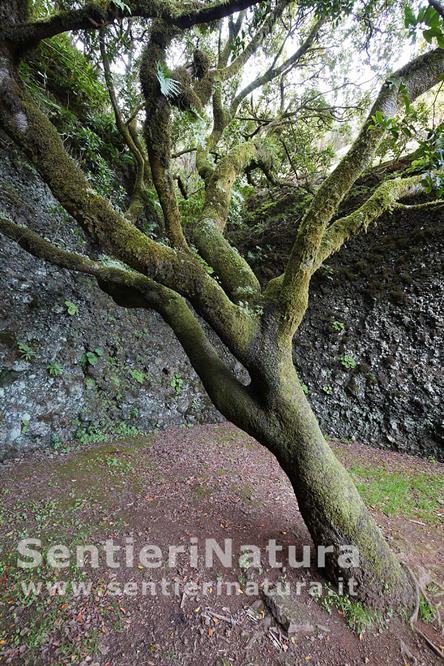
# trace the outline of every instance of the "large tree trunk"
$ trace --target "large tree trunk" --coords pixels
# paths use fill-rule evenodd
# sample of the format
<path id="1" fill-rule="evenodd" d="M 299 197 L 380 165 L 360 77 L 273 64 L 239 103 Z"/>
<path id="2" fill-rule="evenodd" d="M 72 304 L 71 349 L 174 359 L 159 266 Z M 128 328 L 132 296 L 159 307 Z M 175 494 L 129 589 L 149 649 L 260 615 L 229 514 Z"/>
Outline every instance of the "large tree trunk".
<path id="1" fill-rule="evenodd" d="M 390 549 L 381 531 L 362 500 L 349 474 L 336 457 L 324 438 L 316 418 L 301 387 L 291 360 L 278 363 L 280 378 L 266 398 L 263 418 L 241 419 L 236 424 L 247 431 L 274 454 L 290 480 L 296 496 L 301 514 L 306 524 L 316 547 L 322 546 L 332 552 L 326 553 L 324 575 L 335 583 L 342 577 L 346 591 L 351 580 L 350 590 L 362 601 L 376 607 L 412 607 L 415 599 L 415 590 L 409 573 Z M 349 567 L 349 558 L 344 556 L 351 546 L 359 556 L 359 567 Z"/>

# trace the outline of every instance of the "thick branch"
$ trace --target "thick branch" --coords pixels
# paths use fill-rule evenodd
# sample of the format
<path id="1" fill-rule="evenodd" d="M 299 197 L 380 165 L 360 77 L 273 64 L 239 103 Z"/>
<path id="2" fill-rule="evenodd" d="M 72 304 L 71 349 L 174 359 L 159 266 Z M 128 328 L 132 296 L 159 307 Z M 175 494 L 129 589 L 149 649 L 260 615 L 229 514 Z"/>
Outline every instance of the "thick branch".
<path id="1" fill-rule="evenodd" d="M 246 300 L 259 291 L 259 282 L 248 264 L 226 239 L 223 234 L 228 218 L 231 203 L 233 186 L 237 178 L 245 169 L 251 161 L 257 159 L 258 153 L 258 145 L 252 141 L 235 147 L 218 163 L 208 183 L 206 191 L 205 202 L 200 216 L 192 231 L 193 240 L 201 255 L 216 272 L 228 293 L 238 300 Z"/>
<path id="2" fill-rule="evenodd" d="M 220 26 L 219 39 L 219 46 L 218 69 L 222 69 L 227 66 L 231 53 L 232 48 L 235 40 L 239 34 L 246 15 L 246 10 L 239 12 L 236 22 L 232 21 L 234 17 L 230 16 L 228 29 L 229 31 L 229 35 L 224 46 L 221 46 L 221 37 L 223 25 Z"/>
<path id="3" fill-rule="evenodd" d="M 209 160 L 209 156 L 221 138 L 225 128 L 229 119 L 227 114 L 223 106 L 221 85 L 220 82 L 216 82 L 212 100 L 213 112 L 213 125 L 211 133 L 207 138 L 203 146 L 197 146 L 196 153 L 196 167 L 201 178 L 207 183 L 214 172 L 214 168 Z"/>
<path id="4" fill-rule="evenodd" d="M 0 31 L 0 41 L 8 41 L 19 48 L 28 48 L 35 45 L 43 39 L 48 38 L 67 31 L 88 30 L 96 30 L 124 18 L 140 17 L 150 19 L 161 19 L 167 23 L 182 28 L 188 28 L 194 25 L 206 23 L 217 20 L 257 4 L 260 0 L 226 0 L 204 7 L 196 6 L 188 11 L 181 11 L 182 2 L 167 2 L 163 0 L 125 0 L 129 9 L 120 9 L 112 1 L 103 3 L 91 2 L 81 9 L 72 10 L 59 13 L 47 19 L 34 22 L 8 26 Z"/>
<path id="5" fill-rule="evenodd" d="M 316 263 L 315 270 L 332 254 L 338 251 L 347 240 L 362 231 L 367 231 L 370 224 L 376 221 L 383 213 L 399 206 L 398 201 L 403 198 L 414 196 L 425 192 L 422 182 L 423 176 L 418 175 L 403 179 L 399 178 L 387 181 L 378 186 L 366 202 L 352 213 L 335 221 L 326 231 L 321 243 Z M 431 204 L 438 205 L 443 203 L 435 201 L 425 204 L 428 208 Z"/>
<path id="6" fill-rule="evenodd" d="M 166 96 L 162 94 L 157 76 L 157 67 L 162 67 L 164 71 L 168 71 L 166 63 L 166 52 L 175 34 L 174 30 L 160 22 L 155 22 L 152 27 L 149 40 L 143 54 L 140 77 L 145 101 L 146 116 L 145 127 L 145 141 L 147 146 L 152 177 L 163 212 L 167 234 L 173 246 L 189 252 L 189 249 L 182 228 L 180 212 L 175 194 L 174 183 L 170 173 L 171 153 L 171 136 L 170 121 L 171 111 L 170 102 Z"/>
<path id="7" fill-rule="evenodd" d="M 34 165 L 61 204 L 77 221 L 89 236 L 97 241 L 104 252 L 119 259 L 136 270 L 175 290 L 190 300 L 200 315 L 205 318 L 231 350 L 240 358 L 256 325 L 255 321 L 231 302 L 217 282 L 211 278 L 191 253 L 180 252 L 154 241 L 141 232 L 96 192 L 90 188 L 89 184 L 77 163 L 68 155 L 56 130 L 46 116 L 33 103 L 21 89 L 11 75 L 0 80 L 0 120 L 4 129 L 21 148 Z"/>
<path id="8" fill-rule="evenodd" d="M 377 111 L 381 112 L 385 118 L 392 118 L 403 109 L 403 97 L 401 91 L 407 94 L 411 102 L 438 83 L 444 69 L 444 50 L 438 49 L 420 56 L 396 72 L 383 86 L 360 133 L 347 154 L 318 190 L 309 209 L 301 222 L 283 279 L 279 305 L 282 315 L 282 331 L 292 336 L 301 321 L 308 302 L 308 290 L 311 277 L 315 268 L 320 245 L 328 224 L 355 182 L 370 164 L 380 142 L 385 134 L 384 125 L 375 125 L 373 118 Z M 275 288 L 269 291 L 275 295 Z"/>

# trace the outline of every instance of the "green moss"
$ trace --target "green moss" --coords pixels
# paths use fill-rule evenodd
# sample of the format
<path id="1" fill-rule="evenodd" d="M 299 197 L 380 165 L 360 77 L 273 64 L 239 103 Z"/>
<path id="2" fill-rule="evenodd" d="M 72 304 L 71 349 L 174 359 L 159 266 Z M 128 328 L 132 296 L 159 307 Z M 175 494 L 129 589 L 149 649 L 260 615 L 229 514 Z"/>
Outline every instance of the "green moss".
<path id="1" fill-rule="evenodd" d="M 209 497 L 212 493 L 212 489 L 208 486 L 203 484 L 197 484 L 192 487 L 192 491 L 195 496 L 200 499 L 204 499 Z"/>

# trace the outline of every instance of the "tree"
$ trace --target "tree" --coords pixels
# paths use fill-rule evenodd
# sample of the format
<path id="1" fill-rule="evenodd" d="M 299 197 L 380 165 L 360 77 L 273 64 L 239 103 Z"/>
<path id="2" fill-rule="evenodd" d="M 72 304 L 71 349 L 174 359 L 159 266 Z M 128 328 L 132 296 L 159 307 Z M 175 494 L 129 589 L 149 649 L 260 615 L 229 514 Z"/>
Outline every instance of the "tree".
<path id="1" fill-rule="evenodd" d="M 301 39 L 292 54 L 284 56 L 285 34 L 300 28 L 290 1 L 260 2 L 256 0 L 225 0 L 205 5 L 191 2 L 186 10 L 179 3 L 163 0 L 135 0 L 92 3 L 35 20 L 31 17 L 26 0 L 5 0 L 0 8 L 0 126 L 22 149 L 62 205 L 111 260 L 100 261 L 70 252 L 7 218 L 0 218 L 0 231 L 31 254 L 63 268 L 88 274 L 121 306 L 157 310 L 174 331 L 215 406 L 227 418 L 271 451 L 292 483 L 301 512 L 315 544 L 329 547 L 326 574 L 333 580 L 355 578 L 360 598 L 372 604 L 411 604 L 415 593 L 412 581 L 387 544 L 349 477 L 325 440 L 301 386 L 292 358 L 292 341 L 307 308 L 311 278 L 327 258 L 353 236 L 363 230 L 403 199 L 428 190 L 422 173 L 381 180 L 371 195 L 358 209 L 340 218 L 337 211 L 358 178 L 371 164 L 377 149 L 408 104 L 437 84 L 444 71 L 444 51 L 440 48 L 428 51 L 394 73 L 382 87 L 350 150 L 319 186 L 300 223 L 285 272 L 262 289 L 249 264 L 224 237 L 235 181 L 242 173 L 255 167 L 270 171 L 267 137 L 278 134 L 293 111 L 285 106 L 285 76 L 311 59 L 325 24 L 340 17 L 343 6 L 310 11 L 310 7 L 301 7 Z M 55 128 L 36 105 L 22 83 L 18 65 L 29 49 L 62 32 L 82 30 L 93 35 L 98 31 L 101 59 L 118 127 L 138 166 L 133 205 L 124 215 L 90 187 L 77 162 L 67 152 Z M 112 77 L 104 29 L 130 19 L 149 19 L 149 30 L 141 59 L 140 74 L 146 120 L 143 140 L 121 115 Z M 172 112 L 198 119 L 212 106 L 212 126 L 204 143 L 195 147 L 196 166 L 204 188 L 202 207 L 191 228 L 184 230 L 172 168 Z M 219 144 L 234 125 L 239 108 L 249 100 L 253 91 L 274 81 L 283 89 L 281 109 L 274 116 L 256 122 L 254 131 L 213 158 Z M 167 61 L 174 42 L 194 26 L 209 24 L 209 31 L 220 26 L 217 62 L 213 64 L 204 50 L 195 47 L 191 63 L 171 70 Z M 146 185 L 148 166 L 162 208 L 167 241 L 158 242 L 135 226 L 137 199 Z M 240 73 L 254 54 L 282 30 L 281 18 L 286 11 L 293 22 L 272 45 L 271 64 L 243 88 Z M 208 326 L 249 373 L 248 386 L 239 381 L 221 357 L 208 334 Z M 339 566 L 338 555 L 346 544 L 359 549 L 360 565 L 354 569 Z"/>

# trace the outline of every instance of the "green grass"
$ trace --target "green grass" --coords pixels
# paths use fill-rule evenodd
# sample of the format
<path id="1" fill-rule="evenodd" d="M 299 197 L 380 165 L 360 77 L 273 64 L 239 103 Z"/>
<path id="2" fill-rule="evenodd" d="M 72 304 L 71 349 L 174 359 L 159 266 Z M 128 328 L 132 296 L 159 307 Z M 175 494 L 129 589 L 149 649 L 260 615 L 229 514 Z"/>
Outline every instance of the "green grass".
<path id="1" fill-rule="evenodd" d="M 434 607 L 430 605 L 428 601 L 423 597 L 421 597 L 419 607 L 419 618 L 423 621 L 428 623 L 432 623 L 436 616 L 436 611 Z"/>
<path id="2" fill-rule="evenodd" d="M 367 505 L 383 512 L 390 516 L 395 515 L 419 519 L 424 522 L 433 524 L 439 522 L 438 511 L 440 507 L 440 501 L 444 493 L 444 478 L 436 474 L 424 473 L 414 473 L 404 470 L 400 472 L 390 472 L 385 469 L 359 465 L 354 465 L 349 469 L 360 493 Z"/>
<path id="3" fill-rule="evenodd" d="M 203 499 L 208 497 L 212 494 L 212 490 L 209 486 L 201 484 L 195 484 L 192 489 L 193 492 L 198 498 Z"/>
<path id="4" fill-rule="evenodd" d="M 315 596 L 316 600 L 324 611 L 331 615 L 333 608 L 336 608 L 343 617 L 346 624 L 352 631 L 358 635 L 362 635 L 365 631 L 375 625 L 381 625 L 382 621 L 380 614 L 376 611 L 368 609 L 359 602 L 352 600 L 348 595 L 340 595 L 327 586 L 327 591 L 321 596 Z"/>

